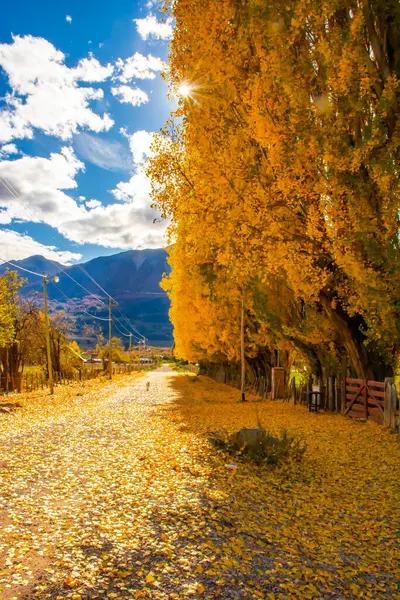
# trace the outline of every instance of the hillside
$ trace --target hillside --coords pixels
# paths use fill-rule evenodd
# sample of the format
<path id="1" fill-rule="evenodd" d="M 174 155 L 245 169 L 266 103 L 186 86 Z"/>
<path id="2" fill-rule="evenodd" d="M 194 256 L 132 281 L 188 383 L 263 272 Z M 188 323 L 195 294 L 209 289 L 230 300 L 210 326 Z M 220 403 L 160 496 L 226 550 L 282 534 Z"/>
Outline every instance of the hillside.
<path id="1" fill-rule="evenodd" d="M 169 299 L 158 286 L 164 272 L 170 271 L 165 250 L 157 249 L 128 251 L 109 256 L 96 258 L 81 265 L 88 274 L 92 277 L 109 293 L 116 299 L 122 312 L 128 317 L 135 328 L 153 344 L 170 344 L 172 340 L 172 328 L 168 317 Z M 52 262 L 41 256 L 34 256 L 18 261 L 13 261 L 17 265 L 36 272 L 45 272 L 52 276 L 56 275 L 60 278 L 56 285 L 48 284 L 50 306 L 53 311 L 62 310 L 72 317 L 74 337 L 86 346 L 91 342 L 87 337 L 87 326 L 94 326 L 97 331 L 101 325 L 106 332 L 107 323 L 93 319 L 78 310 L 76 302 L 86 310 L 100 317 L 107 317 L 107 308 L 97 300 L 100 299 L 107 303 L 107 297 L 85 273 L 78 265 L 67 267 Z M 24 293 L 42 292 L 42 283 L 36 276 L 21 272 L 28 280 L 28 284 L 23 289 Z M 113 333 L 127 341 L 128 337 L 121 334 L 126 333 L 120 313 L 115 309 L 117 319 Z M 0 269 L 0 274 L 4 273 L 8 267 L 2 265 Z"/>

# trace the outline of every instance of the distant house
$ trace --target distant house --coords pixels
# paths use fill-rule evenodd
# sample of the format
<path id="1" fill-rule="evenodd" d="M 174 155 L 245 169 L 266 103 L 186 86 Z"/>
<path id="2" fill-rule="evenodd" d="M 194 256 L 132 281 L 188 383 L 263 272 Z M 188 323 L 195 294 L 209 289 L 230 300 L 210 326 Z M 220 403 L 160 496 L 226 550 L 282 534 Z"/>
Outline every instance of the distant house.
<path id="1" fill-rule="evenodd" d="M 153 358 L 143 357 L 140 358 L 140 363 L 143 364 L 152 364 L 154 362 Z"/>
<path id="2" fill-rule="evenodd" d="M 102 359 L 98 358 L 94 358 L 92 357 L 87 359 L 83 362 L 90 364 L 102 364 Z"/>

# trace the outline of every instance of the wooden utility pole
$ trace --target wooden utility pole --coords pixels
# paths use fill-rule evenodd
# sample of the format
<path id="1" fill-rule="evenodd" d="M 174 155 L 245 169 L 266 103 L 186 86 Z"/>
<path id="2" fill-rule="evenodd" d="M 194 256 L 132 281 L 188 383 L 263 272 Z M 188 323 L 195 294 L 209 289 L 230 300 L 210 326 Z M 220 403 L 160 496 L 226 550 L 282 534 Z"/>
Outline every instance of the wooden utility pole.
<path id="1" fill-rule="evenodd" d="M 109 379 L 112 379 L 112 348 L 111 344 L 112 334 L 112 308 L 113 306 L 117 306 L 117 303 L 113 302 L 111 298 L 109 298 L 109 344 L 108 342 L 109 350 L 109 360 L 108 364 L 109 370 Z"/>
<path id="2" fill-rule="evenodd" d="M 53 375 L 51 355 L 50 340 L 49 321 L 48 308 L 47 285 L 47 278 L 46 274 L 43 274 L 43 280 L 44 302 L 45 324 L 46 347 L 47 355 L 48 383 L 49 383 L 50 395 L 54 394 L 54 388 Z"/>
<path id="3" fill-rule="evenodd" d="M 132 333 L 130 333 L 129 336 L 129 353 L 131 352 L 132 340 Z"/>
<path id="4" fill-rule="evenodd" d="M 244 301 L 242 296 L 241 309 L 241 400 L 242 402 L 246 401 L 245 392 L 245 355 L 244 332 Z"/>

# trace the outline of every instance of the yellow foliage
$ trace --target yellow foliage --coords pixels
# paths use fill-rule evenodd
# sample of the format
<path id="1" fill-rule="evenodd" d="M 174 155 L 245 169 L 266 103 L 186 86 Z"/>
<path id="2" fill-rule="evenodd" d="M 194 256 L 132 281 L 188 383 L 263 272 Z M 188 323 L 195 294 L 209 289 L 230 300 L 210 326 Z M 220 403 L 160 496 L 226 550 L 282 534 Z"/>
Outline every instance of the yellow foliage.
<path id="1" fill-rule="evenodd" d="M 25 401 L 23 411 L 0 418 L 2 496 L 1 549 L 3 558 L 0 595 L 12 596 L 72 598 L 164 598 L 167 589 L 169 598 L 234 596 L 239 589 L 243 598 L 296 599 L 329 597 L 385 599 L 397 597 L 400 557 L 397 535 L 399 511 L 399 446 L 394 436 L 377 424 L 356 422 L 341 416 L 310 413 L 303 407 L 277 402 L 240 401 L 240 392 L 204 377 L 151 373 L 129 385 L 129 376 L 110 383 L 91 382 L 88 389 L 76 386 L 57 389 L 54 401 L 43 395 Z M 222 428 L 232 431 L 257 425 L 258 421 L 276 435 L 284 428 L 306 440 L 308 449 L 301 463 L 290 463 L 278 468 L 259 467 L 235 460 L 236 469 L 226 467 L 233 460 L 209 445 L 207 431 Z"/>
<path id="2" fill-rule="evenodd" d="M 172 319 L 181 356 L 229 354 L 225 340 L 237 326 L 236 298 L 246 292 L 250 300 L 262 281 L 266 298 L 275 295 L 274 279 L 278 274 L 289 290 L 292 303 L 305 303 L 309 311 L 324 312 L 334 345 L 344 347 L 358 375 L 390 370 L 399 339 L 398 291 L 400 287 L 398 234 L 399 194 L 399 147 L 398 122 L 400 95 L 397 74 L 393 65 L 382 66 L 375 44 L 399 17 L 393 3 L 386 11 L 378 1 L 350 7 L 345 3 L 317 3 L 252 0 L 240 4 L 229 0 L 177 0 L 169 5 L 177 23 L 171 44 L 169 77 L 172 91 L 184 80 L 192 92 L 179 100 L 179 105 L 155 145 L 155 156 L 148 170 L 154 185 L 153 198 L 164 214 L 172 216 L 171 239 L 175 246 L 171 256 Z M 273 335 L 297 343 L 299 318 L 282 333 L 278 325 Z M 301 331 L 309 347 L 315 346 L 314 331 Z M 221 305 L 225 303 L 232 314 L 227 324 Z M 271 320 L 255 316 L 260 322 L 271 326 Z"/>

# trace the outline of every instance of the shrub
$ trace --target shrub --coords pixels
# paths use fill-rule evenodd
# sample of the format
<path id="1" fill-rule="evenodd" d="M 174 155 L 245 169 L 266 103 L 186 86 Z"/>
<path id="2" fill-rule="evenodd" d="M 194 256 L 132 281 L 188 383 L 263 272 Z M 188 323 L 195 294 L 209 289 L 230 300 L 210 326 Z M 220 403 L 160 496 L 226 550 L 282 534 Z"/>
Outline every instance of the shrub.
<path id="1" fill-rule="evenodd" d="M 209 439 L 213 446 L 226 452 L 231 455 L 248 458 L 258 465 L 266 464 L 271 465 L 278 465 L 288 460 L 297 461 L 301 460 L 306 450 L 306 444 L 295 435 L 290 435 L 285 429 L 282 433 L 280 438 L 275 437 L 262 427 L 256 428 L 245 428 L 236 433 L 230 434 L 224 431 L 211 433 L 209 435 Z"/>

